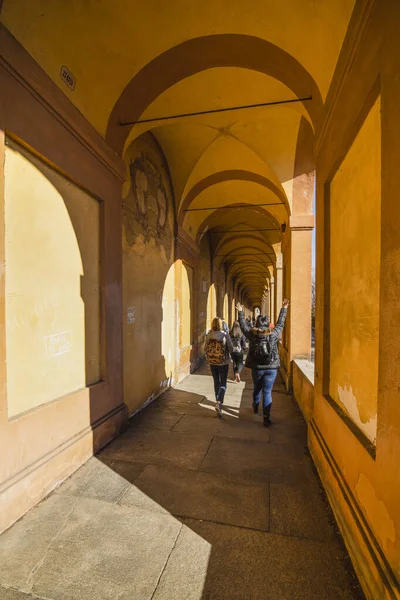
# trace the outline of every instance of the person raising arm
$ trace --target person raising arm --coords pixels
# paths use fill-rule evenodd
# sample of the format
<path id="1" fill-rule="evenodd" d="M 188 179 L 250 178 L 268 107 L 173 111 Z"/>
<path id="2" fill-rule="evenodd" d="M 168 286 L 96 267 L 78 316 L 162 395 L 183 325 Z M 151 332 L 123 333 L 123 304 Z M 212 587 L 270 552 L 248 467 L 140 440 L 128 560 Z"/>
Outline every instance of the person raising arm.
<path id="1" fill-rule="evenodd" d="M 278 320 L 273 329 L 269 327 L 269 317 L 258 315 L 255 327 L 250 327 L 246 322 L 244 317 L 243 306 L 239 303 L 236 305 L 240 326 L 244 334 L 249 341 L 249 351 L 245 366 L 252 370 L 253 386 L 253 409 L 254 413 L 258 413 L 258 411 L 261 395 L 263 396 L 263 408 L 264 426 L 268 427 L 271 423 L 270 417 L 272 401 L 272 390 L 280 364 L 278 345 L 279 338 L 283 330 L 289 305 L 289 300 L 284 299 Z"/>

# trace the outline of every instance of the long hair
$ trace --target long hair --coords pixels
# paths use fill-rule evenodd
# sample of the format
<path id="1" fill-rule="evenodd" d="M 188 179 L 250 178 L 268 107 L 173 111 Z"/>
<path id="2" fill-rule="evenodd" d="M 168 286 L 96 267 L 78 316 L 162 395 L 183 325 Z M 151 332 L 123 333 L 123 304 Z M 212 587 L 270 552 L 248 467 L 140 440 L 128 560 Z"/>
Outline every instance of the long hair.
<path id="1" fill-rule="evenodd" d="M 212 320 L 211 326 L 211 330 L 214 331 L 219 331 L 223 330 L 222 320 L 220 318 L 216 317 Z"/>
<path id="2" fill-rule="evenodd" d="M 257 328 L 266 329 L 269 327 L 269 317 L 267 316 L 258 315 L 256 322 L 256 326 Z"/>
<path id="3" fill-rule="evenodd" d="M 231 333 L 231 337 L 236 337 L 234 338 L 242 337 L 243 335 L 240 325 L 238 321 L 235 321 L 232 328 Z"/>

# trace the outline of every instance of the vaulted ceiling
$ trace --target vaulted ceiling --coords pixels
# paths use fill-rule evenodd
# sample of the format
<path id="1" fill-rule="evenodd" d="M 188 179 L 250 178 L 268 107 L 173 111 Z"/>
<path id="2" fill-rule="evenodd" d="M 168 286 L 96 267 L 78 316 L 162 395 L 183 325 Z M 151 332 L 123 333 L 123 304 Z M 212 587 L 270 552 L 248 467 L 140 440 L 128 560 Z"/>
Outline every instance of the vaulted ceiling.
<path id="1" fill-rule="evenodd" d="M 253 303 L 259 303 L 279 248 L 281 226 L 288 223 L 290 215 L 311 212 L 311 198 L 297 206 L 294 195 L 295 179 L 314 170 L 313 145 L 326 97 L 353 9 L 354 0 L 319 2 L 312 0 L 255 0 L 248 4 L 234 0 L 175 0 L 172 4 L 154 0 L 144 2 L 97 0 L 3 0 L 2 19 L 5 25 L 115 150 L 122 156 L 131 142 L 146 131 L 152 131 L 164 153 L 171 175 L 180 224 L 197 244 L 205 234 L 210 236 L 216 263 L 226 263 L 230 272 L 236 274 Z M 284 104 L 142 123 L 134 122 L 175 115 L 239 106 L 280 101 L 296 101 Z M 75 91 L 67 89 L 59 76 L 61 65 L 66 65 L 76 78 Z"/>

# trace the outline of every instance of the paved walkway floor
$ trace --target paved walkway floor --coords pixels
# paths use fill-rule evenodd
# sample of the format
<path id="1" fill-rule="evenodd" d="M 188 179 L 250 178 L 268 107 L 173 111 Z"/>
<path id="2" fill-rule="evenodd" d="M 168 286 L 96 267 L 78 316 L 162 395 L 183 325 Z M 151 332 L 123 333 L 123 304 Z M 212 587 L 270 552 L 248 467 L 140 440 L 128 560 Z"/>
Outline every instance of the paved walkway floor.
<path id="1" fill-rule="evenodd" d="M 131 419 L 129 429 L 88 462 L 46 499 L 0 537 L 0 600 L 27 600 L 33 597 L 54 600 L 359 600 L 363 597 L 314 471 L 306 447 L 306 428 L 296 405 L 279 382 L 275 387 L 271 427 L 266 429 L 261 426 L 261 416 L 252 415 L 250 373 L 243 371 L 245 381 L 239 385 L 229 381 L 223 418 L 218 419 L 213 408 L 212 378 L 206 366 Z"/>

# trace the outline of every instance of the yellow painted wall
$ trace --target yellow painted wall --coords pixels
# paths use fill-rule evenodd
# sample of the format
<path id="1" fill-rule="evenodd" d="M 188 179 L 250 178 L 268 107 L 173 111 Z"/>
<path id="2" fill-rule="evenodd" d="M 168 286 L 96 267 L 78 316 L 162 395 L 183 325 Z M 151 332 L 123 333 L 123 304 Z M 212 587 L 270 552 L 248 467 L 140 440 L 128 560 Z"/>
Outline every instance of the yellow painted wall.
<path id="1" fill-rule="evenodd" d="M 127 0 L 111 3 L 107 0 L 99 0 L 94 4 L 82 1 L 50 0 L 4 0 L 2 14 L 4 24 L 46 71 L 55 82 L 96 128 L 104 135 L 108 118 L 114 104 L 132 76 L 156 56 L 185 40 L 211 34 L 239 33 L 268 39 L 294 56 L 312 75 L 325 97 L 353 6 L 353 0 L 338 0 L 334 3 L 316 3 L 312 0 L 305 0 L 299 5 L 298 0 L 287 0 L 286 8 L 283 12 L 274 0 L 257 0 L 249 10 L 244 10 L 242 4 L 224 0 L 218 3 L 208 2 L 200 4 L 189 3 L 185 0 L 176 0 L 172 11 L 170 5 L 153 2 L 133 5 Z M 76 77 L 76 90 L 70 91 L 60 78 L 60 68 L 64 63 Z M 194 97 L 191 102 L 182 100 L 183 112 L 191 107 L 196 111 L 196 99 L 203 106 L 214 107 L 205 91 L 200 98 Z M 267 83 L 260 97 L 264 99 L 269 92 Z M 242 103 L 234 100 L 233 105 Z"/>
<path id="2" fill-rule="evenodd" d="M 162 295 L 162 344 L 161 351 L 165 361 L 165 373 L 168 378 L 172 379 L 176 368 L 176 349 L 178 345 L 176 325 L 176 310 L 175 287 L 175 263 L 170 268 L 166 277 Z"/>
<path id="3" fill-rule="evenodd" d="M 216 309 L 217 299 L 215 285 L 216 284 L 212 283 L 209 289 L 208 295 L 207 306 L 207 330 L 211 330 L 211 324 L 213 319 L 216 315 Z"/>
<path id="4" fill-rule="evenodd" d="M 331 248 L 330 357 L 330 396 L 346 411 L 350 417 L 372 442 L 376 442 L 379 351 L 379 310 L 381 243 L 381 129 L 380 107 L 380 97 L 373 106 L 331 184 Z"/>
<path id="5" fill-rule="evenodd" d="M 174 299 L 175 286 L 173 232 L 173 204 L 166 164 L 158 147 L 151 135 L 147 134 L 134 142 L 128 149 L 124 158 L 127 165 L 127 178 L 123 193 L 123 317 L 124 369 L 124 399 L 131 413 L 163 389 L 174 370 L 176 347 L 174 340 L 176 306 Z"/>
<path id="6" fill-rule="evenodd" d="M 203 354 L 205 336 L 209 328 L 208 317 L 209 290 L 210 288 L 210 258 L 209 243 L 207 238 L 204 236 L 200 243 L 199 269 L 198 280 L 199 281 L 196 302 L 197 300 L 197 324 L 195 328 L 195 341 L 197 341 L 198 347 L 198 356 L 200 361 Z"/>
<path id="7" fill-rule="evenodd" d="M 180 335 L 181 349 L 191 345 L 192 341 L 192 324 L 193 312 L 192 308 L 193 302 L 193 280 L 194 276 L 193 269 L 185 263 L 182 263 L 181 295 L 181 328 Z"/>
<path id="8" fill-rule="evenodd" d="M 100 233 L 100 206 L 97 201 L 37 158 L 9 139 L 5 153 L 5 195 L 6 333 L 7 388 L 8 416 L 12 417 L 98 381 L 100 377 Z"/>
<path id="9" fill-rule="evenodd" d="M 231 303 L 231 321 L 232 325 L 233 323 L 236 319 L 236 301 L 235 297 L 233 297 Z"/>
<path id="10" fill-rule="evenodd" d="M 223 317 L 227 324 L 228 322 L 228 325 L 230 321 L 229 316 L 229 302 L 228 295 L 227 292 L 224 296 L 224 302 Z"/>

